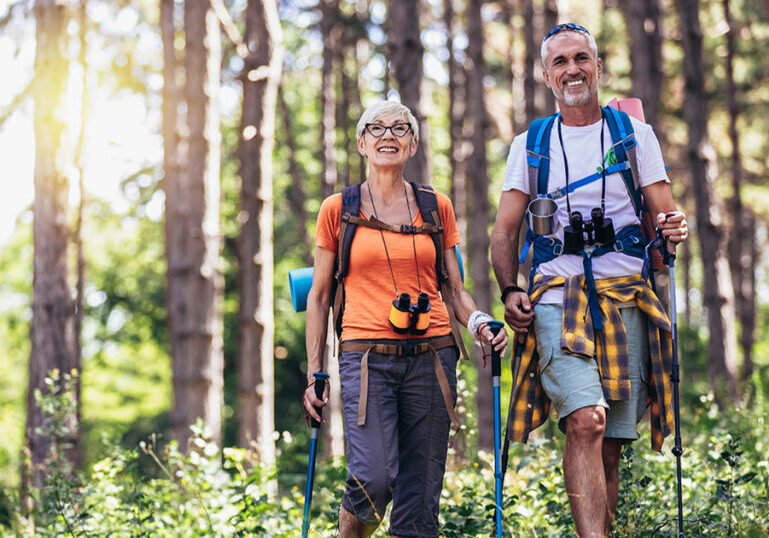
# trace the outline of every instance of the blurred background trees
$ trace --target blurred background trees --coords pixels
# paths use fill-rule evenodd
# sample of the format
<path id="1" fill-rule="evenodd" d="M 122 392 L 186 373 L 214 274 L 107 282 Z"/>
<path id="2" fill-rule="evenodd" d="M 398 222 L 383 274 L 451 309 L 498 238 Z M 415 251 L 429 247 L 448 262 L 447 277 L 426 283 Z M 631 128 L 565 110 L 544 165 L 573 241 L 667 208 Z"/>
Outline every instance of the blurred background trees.
<path id="1" fill-rule="evenodd" d="M 380 0 L 97 0 L 62 2 L 35 0 L 0 4 L 0 66 L 17 75 L 0 93 L 0 153 L 10 167 L 4 185 L 18 206 L 2 205 L 8 224 L 0 241 L 0 338 L 3 342 L 0 367 L 7 377 L 0 387 L 0 484 L 11 489 L 46 461 L 46 439 L 36 433 L 42 419 L 32 397 L 49 369 L 82 370 L 79 430 L 85 469 L 105 453 L 104 437 L 131 447 L 154 431 L 186 443 L 194 419 L 201 417 L 216 442 L 253 448 L 265 464 L 276 460 L 282 486 L 300 483 L 306 435 L 299 398 L 305 385 L 304 316 L 291 310 L 287 270 L 311 263 L 315 216 L 323 197 L 361 179 L 365 166 L 355 150 L 355 125 L 363 109 L 377 98 L 401 99 L 422 121 L 420 152 L 406 173 L 452 196 L 462 233 L 467 282 L 481 308 L 502 314 L 488 266 L 488 232 L 495 215 L 509 143 L 535 116 L 552 113 L 554 104 L 542 82 L 539 49 L 542 35 L 557 21 L 579 21 L 595 33 L 606 66 L 600 100 L 634 95 L 643 98 L 647 120 L 659 133 L 677 201 L 689 217 L 693 235 L 679 262 L 679 303 L 685 395 L 693 401 L 708 393 L 723 409 L 747 404 L 769 388 L 766 258 L 769 189 L 764 181 L 769 165 L 769 100 L 765 57 L 769 49 L 769 12 L 760 0 L 592 1 L 583 3 L 536 0 L 457 1 Z M 466 387 L 460 402 L 466 426 L 458 461 L 474 460 L 478 450 L 490 448 L 489 376 L 476 349 L 474 363 L 460 366 Z M 77 330 L 78 236 L 83 249 L 81 328 Z M 329 454 L 342 454 L 339 427 L 324 442 Z M 290 432 L 296 440 L 289 446 L 275 432 Z"/>

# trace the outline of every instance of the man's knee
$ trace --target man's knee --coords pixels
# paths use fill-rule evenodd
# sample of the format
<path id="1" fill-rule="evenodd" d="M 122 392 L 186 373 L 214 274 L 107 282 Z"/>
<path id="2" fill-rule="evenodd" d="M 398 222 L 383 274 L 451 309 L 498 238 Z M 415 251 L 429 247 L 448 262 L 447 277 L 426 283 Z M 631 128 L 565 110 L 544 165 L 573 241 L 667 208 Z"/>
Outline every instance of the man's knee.
<path id="1" fill-rule="evenodd" d="M 593 442 L 602 439 L 606 428 L 606 419 L 604 407 L 599 406 L 591 406 L 578 409 L 566 417 L 566 432 L 567 438 L 575 441 L 588 442 Z"/>

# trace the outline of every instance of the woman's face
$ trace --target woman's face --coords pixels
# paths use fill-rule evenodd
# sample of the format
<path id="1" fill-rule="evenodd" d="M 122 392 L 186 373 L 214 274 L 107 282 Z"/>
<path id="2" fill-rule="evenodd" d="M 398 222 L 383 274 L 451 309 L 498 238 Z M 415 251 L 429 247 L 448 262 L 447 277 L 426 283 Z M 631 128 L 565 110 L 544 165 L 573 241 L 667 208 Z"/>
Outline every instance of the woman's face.
<path id="1" fill-rule="evenodd" d="M 418 144 L 414 139 L 413 134 L 406 118 L 398 114 L 387 114 L 376 118 L 368 124 L 362 135 L 358 140 L 358 148 L 361 155 L 368 159 L 371 166 L 375 168 L 402 168 L 408 158 L 414 155 Z M 386 128 L 381 134 L 382 128 Z"/>

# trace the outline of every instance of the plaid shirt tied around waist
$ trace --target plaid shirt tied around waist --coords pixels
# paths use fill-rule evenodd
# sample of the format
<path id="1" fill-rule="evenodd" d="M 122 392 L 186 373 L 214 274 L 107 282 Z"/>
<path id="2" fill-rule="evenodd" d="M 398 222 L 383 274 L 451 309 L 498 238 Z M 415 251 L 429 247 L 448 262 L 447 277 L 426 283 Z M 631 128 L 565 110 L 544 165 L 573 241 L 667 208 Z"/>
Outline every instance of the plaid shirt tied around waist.
<path id="1" fill-rule="evenodd" d="M 658 298 L 641 275 L 596 280 L 596 287 L 603 324 L 603 330 L 595 330 L 588 305 L 585 275 L 576 275 L 565 278 L 535 274 L 530 299 L 534 305 L 547 289 L 564 286 L 562 350 L 567 353 L 587 358 L 595 358 L 599 367 L 604 395 L 607 400 L 626 400 L 630 398 L 629 361 L 626 330 L 617 304 L 632 303 L 646 315 L 650 355 L 649 374 L 648 401 L 652 434 L 651 445 L 655 451 L 661 452 L 664 438 L 675 428 L 672 406 L 672 350 L 671 323 Z M 541 385 L 535 333 L 530 330 L 527 335 L 516 378 L 513 383 L 512 404 L 508 420 L 512 441 L 527 442 L 530 432 L 546 422 L 550 407 L 550 401 Z"/>

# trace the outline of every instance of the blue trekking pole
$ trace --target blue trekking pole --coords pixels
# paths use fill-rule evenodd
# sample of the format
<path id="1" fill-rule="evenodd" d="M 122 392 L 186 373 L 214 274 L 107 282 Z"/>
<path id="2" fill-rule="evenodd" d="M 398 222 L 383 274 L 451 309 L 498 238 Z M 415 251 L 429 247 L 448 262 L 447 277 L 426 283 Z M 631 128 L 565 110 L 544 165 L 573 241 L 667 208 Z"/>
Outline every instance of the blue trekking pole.
<path id="1" fill-rule="evenodd" d="M 311 436 L 306 488 L 302 528 L 302 538 L 307 538 L 309 527 L 309 516 L 312 499 L 312 494 L 314 481 L 317 441 L 320 426 L 320 422 L 311 418 Z M 314 385 L 316 397 L 322 400 L 326 382 L 329 376 L 321 372 L 314 373 L 315 381 Z M 315 407 L 316 412 L 322 417 L 322 408 Z"/>
<path id="2" fill-rule="evenodd" d="M 501 444 L 501 420 L 500 397 L 501 354 L 492 347 L 491 354 L 491 370 L 493 386 L 494 428 L 495 486 L 495 516 L 496 538 L 502 538 L 502 506 L 503 476 L 501 468 L 500 452 Z M 494 320 L 487 323 L 490 329 L 495 336 L 503 329 L 504 323 Z"/>

